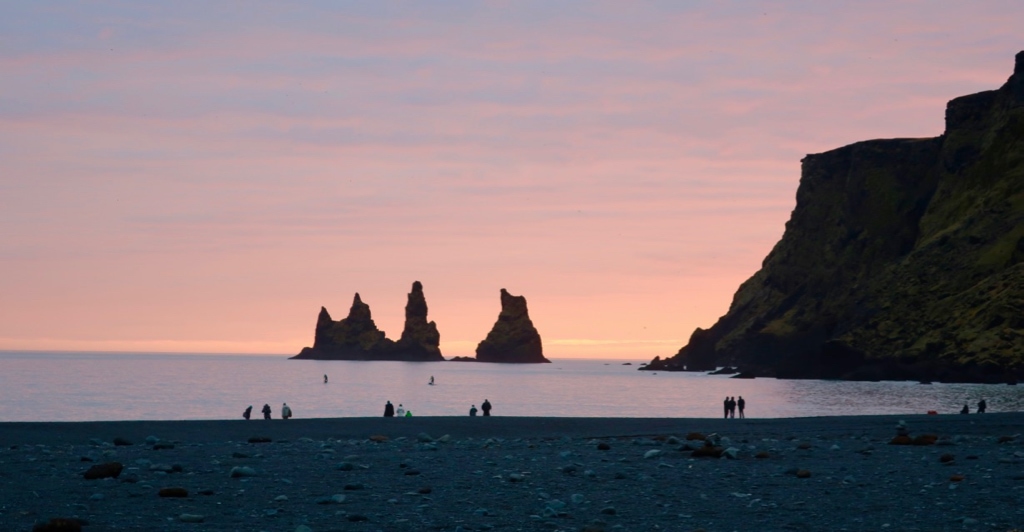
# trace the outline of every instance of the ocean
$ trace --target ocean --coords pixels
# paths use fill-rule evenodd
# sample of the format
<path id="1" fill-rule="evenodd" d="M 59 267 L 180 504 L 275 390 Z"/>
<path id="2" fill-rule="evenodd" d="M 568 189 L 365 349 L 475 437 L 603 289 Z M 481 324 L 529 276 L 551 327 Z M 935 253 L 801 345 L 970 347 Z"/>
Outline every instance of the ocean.
<path id="1" fill-rule="evenodd" d="M 270 405 L 277 419 L 283 403 L 288 403 L 297 418 L 382 416 L 386 400 L 402 405 L 416 416 L 460 416 L 489 398 L 496 416 L 642 417 L 720 417 L 725 396 L 744 396 L 747 417 L 771 418 L 839 415 L 955 413 L 968 401 L 973 412 L 978 399 L 986 399 L 989 412 L 1024 410 L 1024 386 L 965 384 L 921 384 L 914 382 L 855 382 L 810 380 L 738 379 L 703 374 L 636 371 L 640 361 L 581 359 L 554 360 L 552 364 L 512 365 L 457 362 L 422 363 L 288 360 L 286 356 L 197 354 L 8 352 L 0 352 L 0 421 L 63 421 L 237 419 L 250 404 L 255 419 L 264 403 Z"/>

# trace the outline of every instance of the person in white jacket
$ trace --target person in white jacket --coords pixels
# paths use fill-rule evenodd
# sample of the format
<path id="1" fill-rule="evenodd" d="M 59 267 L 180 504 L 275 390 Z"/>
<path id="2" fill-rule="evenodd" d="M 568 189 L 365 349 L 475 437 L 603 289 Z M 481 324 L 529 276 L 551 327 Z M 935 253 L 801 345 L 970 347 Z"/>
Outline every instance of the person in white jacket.
<path id="1" fill-rule="evenodd" d="M 283 403 L 282 410 L 282 419 L 288 419 L 292 417 L 292 412 L 291 408 L 286 404 L 288 403 Z"/>

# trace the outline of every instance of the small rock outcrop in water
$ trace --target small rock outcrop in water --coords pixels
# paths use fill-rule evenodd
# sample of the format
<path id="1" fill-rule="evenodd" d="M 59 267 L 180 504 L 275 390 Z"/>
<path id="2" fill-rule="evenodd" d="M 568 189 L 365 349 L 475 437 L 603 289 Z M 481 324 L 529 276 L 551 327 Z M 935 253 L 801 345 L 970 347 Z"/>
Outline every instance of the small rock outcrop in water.
<path id="1" fill-rule="evenodd" d="M 740 286 L 727 313 L 710 329 L 696 329 L 687 345 L 671 358 L 657 358 L 642 369 L 702 371 L 725 365 L 737 365 L 744 374 L 796 378 L 835 378 L 857 380 L 910 380 L 960 382 L 1016 382 L 1024 377 L 1024 52 L 1017 53 L 1014 73 L 1002 88 L 954 99 L 947 104 L 945 133 L 936 138 L 869 140 L 804 158 L 795 207 L 782 238 L 763 261 L 761 269 Z"/>
<path id="2" fill-rule="evenodd" d="M 369 306 L 361 300 L 359 293 L 355 294 L 352 306 L 347 317 L 339 321 L 333 321 L 326 308 L 322 307 L 317 322 L 313 347 L 305 348 L 293 359 L 335 360 L 390 360 L 413 361 L 444 361 L 439 349 L 439 335 L 435 323 L 426 321 L 427 308 L 421 284 L 417 281 L 413 285 L 406 309 L 406 322 L 402 337 L 397 343 L 387 338 L 384 332 L 378 329 L 372 319 Z"/>
<path id="3" fill-rule="evenodd" d="M 529 317 L 525 297 L 511 295 L 505 289 L 501 289 L 501 300 L 502 308 L 497 321 L 485 339 L 476 348 L 476 357 L 478 362 L 518 363 L 544 363 L 551 362 L 543 356 L 540 336 Z"/>

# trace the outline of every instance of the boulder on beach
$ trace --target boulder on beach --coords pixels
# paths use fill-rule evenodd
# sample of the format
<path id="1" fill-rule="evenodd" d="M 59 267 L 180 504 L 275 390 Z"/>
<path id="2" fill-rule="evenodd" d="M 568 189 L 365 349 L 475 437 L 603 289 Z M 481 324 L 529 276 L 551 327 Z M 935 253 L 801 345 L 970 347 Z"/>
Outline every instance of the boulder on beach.
<path id="1" fill-rule="evenodd" d="M 83 477 L 88 480 L 91 480 L 107 478 L 117 478 L 121 473 L 124 468 L 123 464 L 116 462 L 108 462 L 106 463 L 98 464 L 91 467 L 85 472 L 83 473 Z"/>
<path id="2" fill-rule="evenodd" d="M 501 291 L 501 311 L 495 324 L 487 336 L 476 348 L 476 360 L 482 362 L 511 363 L 546 363 L 551 362 L 543 356 L 541 338 L 529 317 L 525 297 L 511 295 L 504 287 Z"/>

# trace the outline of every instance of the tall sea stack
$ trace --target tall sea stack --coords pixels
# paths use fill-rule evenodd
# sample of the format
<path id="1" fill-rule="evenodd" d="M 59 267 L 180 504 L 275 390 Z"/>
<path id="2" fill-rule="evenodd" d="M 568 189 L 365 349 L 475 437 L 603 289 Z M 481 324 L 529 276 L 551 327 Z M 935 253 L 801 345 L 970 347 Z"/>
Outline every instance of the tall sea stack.
<path id="1" fill-rule="evenodd" d="M 487 336 L 476 348 L 476 360 L 482 362 L 511 363 L 546 363 L 551 362 L 543 356 L 540 336 L 529 317 L 525 297 L 511 295 L 505 289 L 501 289 L 501 302 L 502 308 L 497 321 Z"/>
<path id="2" fill-rule="evenodd" d="M 419 281 L 415 281 L 412 286 L 412 290 L 408 295 L 408 300 L 405 310 L 405 323 L 401 337 L 395 344 L 395 358 L 399 360 L 426 361 L 440 361 L 444 360 L 439 348 L 440 336 L 435 323 L 427 321 L 427 306 L 423 292 L 422 285 Z"/>
<path id="3" fill-rule="evenodd" d="M 835 378 L 865 380 L 929 380 L 953 382 L 1015 382 L 1024 377 L 1024 54 L 1017 53 L 1014 73 L 1000 89 L 957 98 L 947 104 L 945 133 L 937 138 L 870 140 L 804 158 L 794 212 L 781 239 L 764 260 L 761 269 L 740 286 L 727 313 L 710 330 L 696 329 L 687 345 L 670 359 L 655 358 L 645 370 L 706 370 L 725 365 L 738 366 L 749 374 L 794 378 Z"/>

